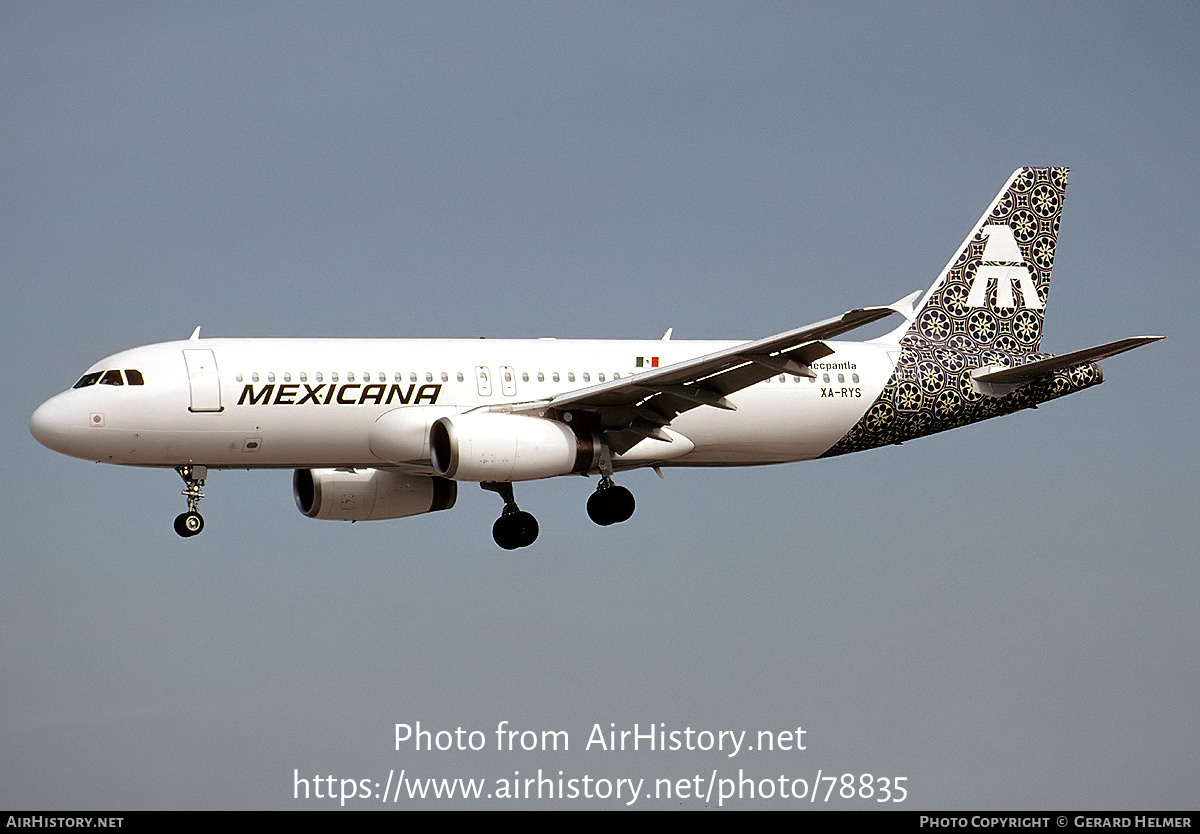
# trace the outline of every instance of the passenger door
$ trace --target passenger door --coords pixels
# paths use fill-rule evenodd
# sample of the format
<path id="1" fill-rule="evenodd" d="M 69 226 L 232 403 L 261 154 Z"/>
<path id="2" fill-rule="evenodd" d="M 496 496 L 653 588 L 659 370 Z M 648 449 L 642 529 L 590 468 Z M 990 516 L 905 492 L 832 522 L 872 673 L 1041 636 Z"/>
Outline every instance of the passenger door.
<path id="1" fill-rule="evenodd" d="M 184 349 L 183 354 L 188 373 L 190 392 L 190 403 L 189 410 L 193 412 L 218 412 L 222 411 L 219 377 L 214 352 L 209 349 Z"/>

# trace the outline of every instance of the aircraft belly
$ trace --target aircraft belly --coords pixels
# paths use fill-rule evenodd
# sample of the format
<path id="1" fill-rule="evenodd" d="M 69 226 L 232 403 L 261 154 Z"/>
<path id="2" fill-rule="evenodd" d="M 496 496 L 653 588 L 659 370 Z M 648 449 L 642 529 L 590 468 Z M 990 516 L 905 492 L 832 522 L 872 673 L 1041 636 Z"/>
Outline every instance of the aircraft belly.
<path id="1" fill-rule="evenodd" d="M 257 421 L 248 421 L 227 413 L 187 415 L 170 428 L 159 430 L 124 427 L 75 429 L 70 439 L 79 456 L 97 461 L 140 466 L 176 466 L 189 463 L 235 468 L 330 466 L 368 466 L 379 463 L 368 449 L 366 421 L 358 419 L 333 420 L 320 415 L 299 415 L 289 418 L 260 416 Z"/>
<path id="2" fill-rule="evenodd" d="M 866 404 L 839 404 L 819 406 L 800 393 L 779 391 L 769 396 L 739 397 L 737 413 L 709 410 L 681 415 L 673 425 L 695 444 L 695 450 L 680 462 L 691 464 L 720 464 L 735 465 L 806 460 L 817 457 L 844 435 L 865 410 Z"/>
<path id="3" fill-rule="evenodd" d="M 261 450 L 242 452 L 240 465 L 255 466 L 365 466 L 378 465 L 378 460 L 370 451 L 368 440 L 370 426 L 378 415 L 376 409 L 364 408 L 353 413 L 335 412 L 315 409 L 306 413 L 291 413 L 286 410 L 277 415 L 259 416 L 255 429 L 261 428 Z M 251 429 L 248 424 L 242 435 L 251 437 Z"/>
<path id="4" fill-rule="evenodd" d="M 818 457 L 836 443 L 857 423 L 880 394 L 893 369 L 892 362 L 883 351 L 868 347 L 855 351 L 842 350 L 827 359 L 830 365 L 846 365 L 854 367 L 832 372 L 830 381 L 824 381 L 825 372 L 818 369 L 818 379 L 801 378 L 799 382 L 791 375 L 749 388 L 729 398 L 737 407 L 736 412 L 702 407 L 678 416 L 671 426 L 695 443 L 695 450 L 677 462 L 682 465 L 748 465 L 806 460 Z M 846 381 L 837 382 L 839 372 Z"/>

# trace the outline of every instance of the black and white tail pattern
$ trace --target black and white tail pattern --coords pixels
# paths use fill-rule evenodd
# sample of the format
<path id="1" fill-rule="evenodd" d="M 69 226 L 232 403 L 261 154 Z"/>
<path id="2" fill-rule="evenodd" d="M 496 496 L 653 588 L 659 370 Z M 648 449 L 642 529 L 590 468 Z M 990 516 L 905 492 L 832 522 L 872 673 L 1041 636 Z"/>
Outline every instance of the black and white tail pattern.
<path id="1" fill-rule="evenodd" d="M 846 435 L 822 455 L 826 457 L 899 442 L 1013 412 L 1102 382 L 1098 366 L 1088 362 L 1059 370 L 1003 396 L 989 396 L 973 381 L 972 373 L 987 365 L 1011 367 L 1038 360 L 1040 344 L 1067 178 L 1067 168 L 1021 168 L 1013 174 L 918 305 L 900 343 L 896 369 L 881 394 Z"/>
<path id="2" fill-rule="evenodd" d="M 971 352 L 988 348 L 1010 353 L 1030 353 L 1039 349 L 1061 214 L 1065 198 L 1068 168 L 1021 168 L 1014 173 L 920 303 L 905 340 Z"/>

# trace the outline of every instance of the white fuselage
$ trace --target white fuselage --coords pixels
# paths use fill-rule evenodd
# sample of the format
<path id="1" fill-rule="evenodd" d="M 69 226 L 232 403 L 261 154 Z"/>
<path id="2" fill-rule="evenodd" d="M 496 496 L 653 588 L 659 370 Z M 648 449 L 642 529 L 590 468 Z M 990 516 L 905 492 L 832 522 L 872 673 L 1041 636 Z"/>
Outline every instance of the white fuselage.
<path id="1" fill-rule="evenodd" d="M 94 383 L 56 395 L 37 410 L 32 421 L 33 432 L 46 446 L 76 457 L 122 465 L 175 467 L 190 464 L 219 468 L 374 467 L 393 465 L 371 449 L 371 428 L 382 415 L 400 409 L 423 408 L 432 417 L 540 400 L 723 349 L 738 343 L 681 341 L 294 339 L 203 339 L 157 344 L 121 352 L 94 364 L 88 373 L 135 369 L 145 384 Z M 658 461 L 644 452 L 613 460 L 618 468 L 646 465 L 753 465 L 812 459 L 826 451 L 850 429 L 880 393 L 892 373 L 895 347 L 884 343 L 829 342 L 836 352 L 813 364 L 816 379 L 783 374 L 729 395 L 735 411 L 700 406 L 677 416 L 669 427 L 695 446 L 685 454 Z"/>

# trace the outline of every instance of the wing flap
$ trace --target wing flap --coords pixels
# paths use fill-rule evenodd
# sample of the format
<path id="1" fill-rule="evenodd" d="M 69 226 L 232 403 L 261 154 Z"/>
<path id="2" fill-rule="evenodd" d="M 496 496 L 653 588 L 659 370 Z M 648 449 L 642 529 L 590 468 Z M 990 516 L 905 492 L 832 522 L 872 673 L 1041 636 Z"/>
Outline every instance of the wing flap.
<path id="1" fill-rule="evenodd" d="M 722 398 L 782 372 L 808 376 L 808 364 L 832 353 L 833 349 L 821 342 L 898 312 L 897 305 L 852 310 L 836 317 L 761 339 L 741 344 L 710 354 L 553 397 L 548 402 L 514 406 L 514 411 L 548 406 L 559 409 L 576 408 L 590 410 L 652 405 L 655 410 L 668 418 L 700 405 L 729 406 Z"/>

